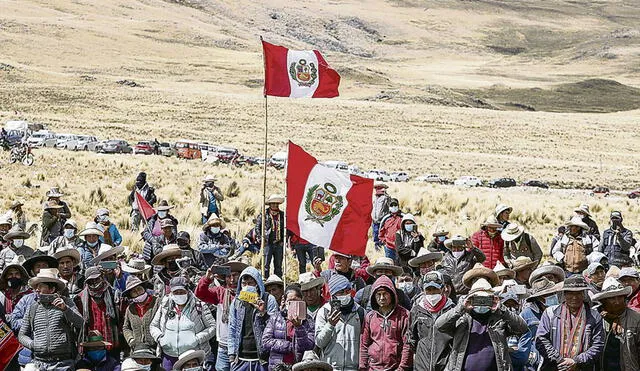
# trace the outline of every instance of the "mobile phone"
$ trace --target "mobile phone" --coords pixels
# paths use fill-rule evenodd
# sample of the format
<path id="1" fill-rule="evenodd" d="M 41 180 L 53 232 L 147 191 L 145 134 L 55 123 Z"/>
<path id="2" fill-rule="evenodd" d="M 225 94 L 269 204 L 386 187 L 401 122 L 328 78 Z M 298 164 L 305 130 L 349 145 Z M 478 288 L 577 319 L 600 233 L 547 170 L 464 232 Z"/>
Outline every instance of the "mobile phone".
<path id="1" fill-rule="evenodd" d="M 45 304 L 51 304 L 53 301 L 59 297 L 57 294 L 39 294 L 39 299 L 40 303 Z"/>
<path id="2" fill-rule="evenodd" d="M 322 260 L 320 261 L 325 261 L 324 250 L 324 248 L 316 245 L 314 253 L 315 257 L 315 258 L 319 258 Z"/>
<path id="3" fill-rule="evenodd" d="M 306 306 L 306 302 L 297 300 L 295 301 L 290 301 L 287 308 L 288 319 L 293 320 L 305 320 L 307 311 Z"/>
<path id="4" fill-rule="evenodd" d="M 485 306 L 489 306 L 489 307 L 493 306 L 493 297 L 491 296 L 473 296 L 472 299 L 472 304 L 474 307 Z"/>
<path id="5" fill-rule="evenodd" d="M 231 275 L 231 268 L 227 266 L 215 266 L 214 264 L 213 268 L 213 272 L 215 275 L 222 276 L 226 277 Z"/>
<path id="6" fill-rule="evenodd" d="M 330 302 L 330 305 L 333 310 L 340 310 L 341 307 L 340 300 L 336 299 L 332 299 Z"/>

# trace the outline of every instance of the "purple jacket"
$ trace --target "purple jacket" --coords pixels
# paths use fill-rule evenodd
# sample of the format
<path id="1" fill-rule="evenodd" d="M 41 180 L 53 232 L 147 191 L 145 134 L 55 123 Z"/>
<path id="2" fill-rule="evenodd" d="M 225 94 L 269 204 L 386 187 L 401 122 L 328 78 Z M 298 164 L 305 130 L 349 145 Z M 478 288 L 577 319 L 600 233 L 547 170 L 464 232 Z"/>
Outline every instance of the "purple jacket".
<path id="1" fill-rule="evenodd" d="M 270 317 L 262 336 L 262 346 L 264 350 L 269 352 L 269 370 L 282 363 L 284 355 L 291 354 L 295 351 L 295 358 L 294 363 L 301 361 L 305 351 L 313 350 L 315 343 L 315 324 L 312 318 L 307 314 L 307 318 L 303 321 L 301 326 L 295 328 L 294 336 L 292 340 L 287 340 L 287 321 L 280 312 Z"/>
<path id="2" fill-rule="evenodd" d="M 561 311 L 562 305 L 557 305 L 546 309 L 541 318 L 536 335 L 536 348 L 543 360 L 542 370 L 555 370 L 557 363 L 561 362 L 562 358 L 557 350 L 560 346 L 561 342 Z M 603 320 L 598 312 L 585 303 L 586 317 L 586 327 L 582 339 L 582 343 L 583 352 L 579 354 L 574 358 L 578 370 L 592 370 L 597 369 L 597 365 L 604 348 L 604 343 Z"/>

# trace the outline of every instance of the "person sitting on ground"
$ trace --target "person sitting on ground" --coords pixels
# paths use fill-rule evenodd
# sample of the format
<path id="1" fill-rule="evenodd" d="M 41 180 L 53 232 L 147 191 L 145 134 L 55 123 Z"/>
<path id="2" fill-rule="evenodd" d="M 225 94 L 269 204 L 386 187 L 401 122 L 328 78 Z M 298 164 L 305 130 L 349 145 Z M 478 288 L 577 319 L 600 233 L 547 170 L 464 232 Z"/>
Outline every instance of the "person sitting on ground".
<path id="1" fill-rule="evenodd" d="M 244 253 L 248 251 L 252 254 L 256 254 L 260 251 L 260 247 L 261 241 L 258 240 L 254 227 L 250 229 L 242 240 L 241 244 L 237 248 L 236 253 L 229 259 L 234 260 L 240 258 Z M 255 225 L 255 220 L 253 222 Z"/>
<path id="2" fill-rule="evenodd" d="M 442 262 L 442 269 L 452 280 L 455 291 L 458 295 L 463 295 L 469 292 L 469 288 L 464 285 L 462 279 L 465 273 L 473 268 L 476 264 L 484 262 L 486 258 L 483 252 L 472 244 L 469 239 L 459 235 L 457 235 L 445 241 L 445 245 L 448 250 L 444 255 Z"/>
<path id="3" fill-rule="evenodd" d="M 525 231 L 525 228 L 515 223 L 511 223 L 501 231 L 501 237 L 504 242 L 504 248 L 503 252 L 506 265 L 512 267 L 514 260 L 521 256 L 525 256 L 528 257 L 537 264 L 539 264 L 543 256 L 541 248 L 535 238 Z"/>
<path id="4" fill-rule="evenodd" d="M 122 238 L 116 225 L 112 223 L 109 216 L 111 212 L 105 208 L 101 208 L 96 211 L 96 215 L 94 219 L 95 222 L 102 225 L 105 230 L 103 236 L 100 237 L 100 242 L 108 244 L 114 246 L 120 246 L 122 242 Z"/>
<path id="5" fill-rule="evenodd" d="M 221 265 L 227 262 L 236 249 L 236 241 L 224 232 L 226 227 L 225 222 L 215 214 L 212 214 L 207 222 L 203 226 L 199 237 L 198 248 L 206 266 L 217 265 Z"/>
<path id="6" fill-rule="evenodd" d="M 78 229 L 76 221 L 72 219 L 67 219 L 63 227 L 63 231 L 62 235 L 54 239 L 49 245 L 47 252 L 47 254 L 52 256 L 60 249 L 70 245 L 77 249 L 81 247 L 85 241 L 82 240 L 78 234 Z"/>
<path id="7" fill-rule="evenodd" d="M 408 261 L 416 256 L 420 250 L 424 245 L 424 237 L 418 230 L 418 226 L 413 215 L 408 213 L 403 216 L 400 229 L 396 233 L 396 239 L 395 244 L 399 259 L 399 263 L 402 268 L 408 266 Z"/>

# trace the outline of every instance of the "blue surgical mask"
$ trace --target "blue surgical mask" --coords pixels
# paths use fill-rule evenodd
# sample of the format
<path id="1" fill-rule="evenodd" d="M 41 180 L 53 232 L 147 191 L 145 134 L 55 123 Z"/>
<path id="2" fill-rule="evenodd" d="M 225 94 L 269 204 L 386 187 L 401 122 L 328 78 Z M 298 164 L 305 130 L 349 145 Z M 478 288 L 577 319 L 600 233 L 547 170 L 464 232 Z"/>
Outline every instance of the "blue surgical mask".
<path id="1" fill-rule="evenodd" d="M 73 238 L 75 234 L 75 231 L 76 230 L 68 228 L 70 229 L 64 229 L 63 236 L 69 239 Z"/>
<path id="2" fill-rule="evenodd" d="M 399 209 L 398 206 L 393 206 L 389 208 L 389 210 L 391 213 L 395 213 L 398 212 Z"/>
<path id="3" fill-rule="evenodd" d="M 446 240 L 446 236 L 438 236 L 437 238 L 439 242 L 444 242 Z"/>
<path id="4" fill-rule="evenodd" d="M 218 234 L 220 231 L 220 227 L 211 227 L 210 229 L 213 234 Z"/>
<path id="5" fill-rule="evenodd" d="M 409 232 L 412 232 L 414 230 L 415 224 L 405 224 L 405 230 Z"/>
<path id="6" fill-rule="evenodd" d="M 106 355 L 106 349 L 102 349 L 98 350 L 93 350 L 87 351 L 87 358 L 93 362 L 95 363 L 100 361 L 104 359 Z"/>
<path id="7" fill-rule="evenodd" d="M 151 366 L 153 366 L 151 364 L 147 365 L 143 365 L 137 364 L 138 369 L 140 370 L 149 371 L 151 370 Z"/>
<path id="8" fill-rule="evenodd" d="M 158 211 L 157 213 L 159 218 L 165 218 L 167 216 L 168 212 L 166 211 Z"/>
<path id="9" fill-rule="evenodd" d="M 555 294 L 545 298 L 545 306 L 550 307 L 550 306 L 554 306 L 559 304 L 559 300 L 557 294 Z"/>
<path id="10" fill-rule="evenodd" d="M 474 307 L 473 310 L 475 312 L 478 314 L 484 314 L 488 313 L 491 309 L 491 307 L 487 306 L 476 306 L 478 307 Z"/>

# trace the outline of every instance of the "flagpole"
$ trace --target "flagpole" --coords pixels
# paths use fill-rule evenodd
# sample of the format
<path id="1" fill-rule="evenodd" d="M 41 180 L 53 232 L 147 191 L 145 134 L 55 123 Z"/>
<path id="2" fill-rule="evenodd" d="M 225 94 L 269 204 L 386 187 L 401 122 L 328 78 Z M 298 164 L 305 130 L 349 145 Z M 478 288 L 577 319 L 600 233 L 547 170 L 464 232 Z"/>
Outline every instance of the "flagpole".
<path id="1" fill-rule="evenodd" d="M 265 263 L 266 243 L 266 239 L 265 235 L 266 229 L 265 225 L 266 223 L 266 214 L 267 210 L 265 205 L 266 205 L 267 174 L 268 140 L 268 105 L 267 96 L 265 93 L 264 97 L 265 109 L 265 126 L 264 149 L 263 183 L 262 205 L 261 206 L 262 210 L 261 227 L 261 249 L 262 253 L 261 258 L 262 274 L 265 280 L 268 277 L 264 277 L 266 270 Z"/>

